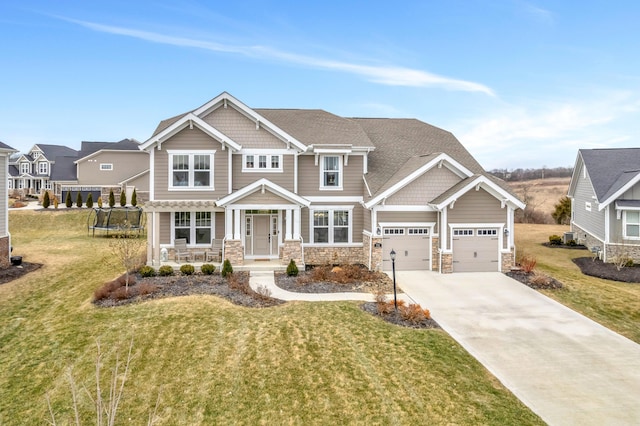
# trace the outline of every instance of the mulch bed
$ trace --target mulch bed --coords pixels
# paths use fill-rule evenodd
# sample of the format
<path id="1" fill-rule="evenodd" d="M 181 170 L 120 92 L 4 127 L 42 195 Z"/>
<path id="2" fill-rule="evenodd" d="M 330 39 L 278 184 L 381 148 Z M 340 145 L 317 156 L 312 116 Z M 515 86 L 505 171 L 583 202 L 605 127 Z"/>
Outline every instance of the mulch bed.
<path id="1" fill-rule="evenodd" d="M 101 307 L 112 307 L 149 300 L 172 297 L 191 295 L 215 295 L 226 299 L 237 305 L 257 308 L 275 306 L 286 302 L 254 292 L 248 285 L 249 277 L 249 272 L 233 272 L 233 282 L 217 274 L 210 275 L 196 274 L 188 276 L 179 274 L 163 277 L 143 277 L 135 275 L 135 284 L 129 286 L 129 297 L 122 299 L 118 296 L 106 298 L 94 301 L 95 305 Z M 145 294 L 139 294 L 139 289 L 144 289 Z M 153 290 L 146 294 L 151 289 Z"/>
<path id="2" fill-rule="evenodd" d="M 21 277 L 42 267 L 42 264 L 36 263 L 22 262 L 22 265 L 16 266 L 12 265 L 6 268 L 0 270 L 0 284 L 3 284 L 12 281 Z"/>
<path id="3" fill-rule="evenodd" d="M 563 284 L 554 278 L 546 275 L 535 272 L 515 271 L 506 272 L 506 275 L 526 285 L 531 288 L 538 290 L 539 289 L 559 289 L 563 287 Z"/>
<path id="4" fill-rule="evenodd" d="M 376 302 L 366 302 L 361 305 L 362 310 L 368 313 L 380 318 L 385 321 L 399 326 L 420 329 L 434 329 L 441 328 L 436 321 L 430 318 L 417 322 L 406 321 L 400 314 L 401 313 L 392 312 L 388 314 L 381 314 L 378 310 Z"/>
<path id="5" fill-rule="evenodd" d="M 542 245 L 549 248 L 559 248 L 566 249 L 581 250 L 585 250 L 589 249 L 586 246 L 582 245 L 576 245 L 556 244 L 552 244 L 548 242 L 543 242 Z"/>
<path id="6" fill-rule="evenodd" d="M 609 280 L 631 283 L 640 283 L 640 267 L 638 266 L 625 267 L 618 270 L 614 264 L 609 263 L 605 263 L 598 259 L 594 259 L 593 257 L 581 257 L 573 259 L 573 262 L 579 267 L 583 274 Z"/>
<path id="7" fill-rule="evenodd" d="M 276 272 L 274 277 L 276 286 L 288 291 L 300 293 L 328 293 L 351 292 L 363 292 L 375 294 L 379 291 L 387 293 L 393 292 L 393 282 L 387 275 L 381 272 L 373 272 L 370 274 L 374 279 L 366 281 L 355 280 L 351 282 L 342 283 L 328 280 L 316 281 L 311 279 L 312 271 L 302 271 L 296 276 L 289 276 L 283 272 Z"/>

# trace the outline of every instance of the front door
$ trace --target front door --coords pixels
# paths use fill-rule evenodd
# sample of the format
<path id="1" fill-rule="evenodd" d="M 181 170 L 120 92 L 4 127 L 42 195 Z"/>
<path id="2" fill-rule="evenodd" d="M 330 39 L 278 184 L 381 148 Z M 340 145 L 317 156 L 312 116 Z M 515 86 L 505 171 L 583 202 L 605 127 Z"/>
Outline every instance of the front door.
<path id="1" fill-rule="evenodd" d="M 270 228 L 271 224 L 269 215 L 253 215 L 253 255 L 271 255 L 271 241 Z"/>

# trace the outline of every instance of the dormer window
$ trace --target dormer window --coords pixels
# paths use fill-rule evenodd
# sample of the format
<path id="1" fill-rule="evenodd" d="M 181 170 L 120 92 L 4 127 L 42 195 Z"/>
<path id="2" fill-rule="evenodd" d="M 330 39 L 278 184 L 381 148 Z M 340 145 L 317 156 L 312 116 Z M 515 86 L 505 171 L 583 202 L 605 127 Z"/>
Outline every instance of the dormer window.
<path id="1" fill-rule="evenodd" d="M 327 155 L 321 157 L 321 168 L 320 175 L 321 182 L 320 189 L 342 189 L 342 156 L 335 156 Z"/>

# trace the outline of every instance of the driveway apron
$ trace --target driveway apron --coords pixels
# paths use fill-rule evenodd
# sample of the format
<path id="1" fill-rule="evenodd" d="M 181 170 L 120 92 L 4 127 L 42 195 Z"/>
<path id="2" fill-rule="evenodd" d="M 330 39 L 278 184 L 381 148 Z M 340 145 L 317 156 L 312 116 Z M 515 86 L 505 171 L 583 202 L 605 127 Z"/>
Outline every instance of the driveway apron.
<path id="1" fill-rule="evenodd" d="M 396 271 L 397 283 L 412 300 L 430 310 L 434 319 L 457 341 L 478 360 L 523 402 L 550 425 L 640 425 L 640 346 L 553 300 L 500 273 L 469 273 L 443 274 L 421 271 Z"/>

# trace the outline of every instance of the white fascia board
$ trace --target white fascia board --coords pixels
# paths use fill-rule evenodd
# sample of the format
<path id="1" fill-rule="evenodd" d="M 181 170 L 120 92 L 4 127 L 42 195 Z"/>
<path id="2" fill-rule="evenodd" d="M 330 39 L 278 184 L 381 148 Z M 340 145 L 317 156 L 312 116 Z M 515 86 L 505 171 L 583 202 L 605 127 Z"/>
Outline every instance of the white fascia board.
<path id="1" fill-rule="evenodd" d="M 263 186 L 275 194 L 302 206 L 309 207 L 310 203 L 309 201 L 268 180 L 268 179 L 263 178 L 231 194 L 216 201 L 216 205 L 222 207 L 232 203 L 258 190 Z"/>
<path id="2" fill-rule="evenodd" d="M 150 170 L 148 169 L 137 174 L 127 178 L 124 180 L 118 183 L 120 185 L 124 184 L 129 181 L 132 180 L 136 179 L 150 172 Z"/>
<path id="3" fill-rule="evenodd" d="M 437 156 L 426 164 L 417 169 L 409 175 L 394 185 L 378 195 L 366 203 L 365 207 L 369 208 L 387 198 L 406 186 L 414 180 L 421 176 L 429 170 L 436 166 L 441 162 L 449 169 L 460 176 L 465 178 L 474 175 L 471 171 L 456 161 L 446 154 L 442 153 Z"/>
<path id="4" fill-rule="evenodd" d="M 437 210 L 433 207 L 428 205 L 380 205 L 376 207 L 377 211 L 398 212 L 404 212 L 402 211 L 411 212 L 433 212 Z"/>
<path id="5" fill-rule="evenodd" d="M 516 208 L 525 209 L 526 204 L 522 202 L 507 192 L 488 178 L 482 175 L 471 181 L 462 188 L 437 205 L 433 205 L 437 210 L 441 210 L 446 206 L 455 201 L 470 190 L 480 185 L 492 195 L 501 201 L 505 200 L 510 203 Z"/>
<path id="6" fill-rule="evenodd" d="M 581 162 L 584 168 L 585 167 L 586 167 L 582 158 L 582 157 L 579 150 L 574 164 L 572 175 L 568 189 L 567 196 L 573 198 L 573 194 L 577 185 L 578 179 L 581 177 L 576 175 L 578 172 L 578 166 Z"/>
<path id="7" fill-rule="evenodd" d="M 349 148 L 316 148 L 314 147 L 312 152 L 316 154 L 351 154 L 353 149 Z"/>
<path id="8" fill-rule="evenodd" d="M 290 143 L 297 147 L 300 151 L 306 151 L 307 146 L 275 125 L 239 100 L 226 92 L 224 92 L 219 95 L 199 108 L 192 112 L 198 117 L 207 112 L 218 103 L 227 101 L 225 102 L 255 121 L 280 138 L 286 143 Z"/>
<path id="9" fill-rule="evenodd" d="M 636 184 L 640 181 L 640 171 L 637 175 L 626 184 L 608 198 L 600 203 L 599 203 L 598 207 L 598 211 L 601 211 L 614 201 L 624 194 L 628 190 L 630 189 Z"/>
<path id="10" fill-rule="evenodd" d="M 150 147 L 160 144 L 186 127 L 192 124 L 196 125 L 201 130 L 213 138 L 237 151 L 238 151 L 243 147 L 235 142 L 201 119 L 192 113 L 189 113 L 158 134 L 147 140 L 139 146 L 139 150 L 146 150 Z"/>

